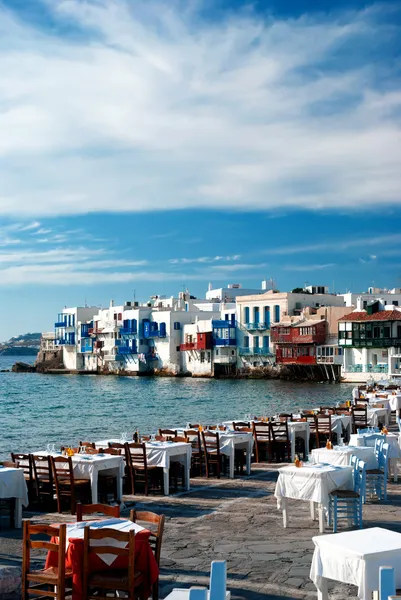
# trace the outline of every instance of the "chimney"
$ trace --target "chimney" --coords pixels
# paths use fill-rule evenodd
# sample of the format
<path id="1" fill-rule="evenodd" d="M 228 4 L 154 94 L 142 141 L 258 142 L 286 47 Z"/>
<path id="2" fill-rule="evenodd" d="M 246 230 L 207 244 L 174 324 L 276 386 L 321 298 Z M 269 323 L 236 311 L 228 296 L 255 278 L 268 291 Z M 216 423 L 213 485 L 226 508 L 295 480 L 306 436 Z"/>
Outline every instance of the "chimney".
<path id="1" fill-rule="evenodd" d="M 362 297 L 359 296 L 357 299 L 356 308 L 357 311 L 360 312 L 364 310 L 363 305 L 363 301 Z"/>
<path id="2" fill-rule="evenodd" d="M 211 291 L 213 288 L 213 286 L 211 282 L 208 284 L 208 291 Z"/>
<path id="3" fill-rule="evenodd" d="M 110 301 L 110 307 L 114 307 L 114 301 L 112 298 Z"/>

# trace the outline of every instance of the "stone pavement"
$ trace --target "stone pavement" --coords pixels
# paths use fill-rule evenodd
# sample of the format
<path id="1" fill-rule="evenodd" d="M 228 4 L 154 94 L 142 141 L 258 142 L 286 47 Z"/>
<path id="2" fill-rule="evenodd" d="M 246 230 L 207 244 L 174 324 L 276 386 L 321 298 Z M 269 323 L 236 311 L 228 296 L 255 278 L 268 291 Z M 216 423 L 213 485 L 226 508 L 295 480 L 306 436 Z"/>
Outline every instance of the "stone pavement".
<path id="1" fill-rule="evenodd" d="M 277 510 L 274 490 L 278 465 L 252 464 L 252 476 L 229 479 L 192 479 L 191 491 L 168 496 L 125 496 L 127 508 L 122 514 L 127 514 L 131 506 L 166 514 L 166 524 L 161 563 L 160 598 L 164 598 L 174 587 L 189 587 L 194 584 L 207 585 L 211 560 L 216 559 L 227 559 L 228 585 L 234 600 L 272 600 L 282 598 L 317 598 L 316 589 L 308 578 L 313 550 L 312 536 L 318 535 L 318 522 L 309 521 L 309 503 L 290 501 L 290 522 L 288 530 L 283 529 L 281 512 Z M 388 484 L 388 503 L 369 503 L 364 506 L 364 527 L 380 526 L 401 532 L 401 482 Z M 21 531 L 3 530 L 0 534 L 0 564 L 21 564 Z M 330 600 L 356 599 L 356 588 L 332 582 Z M 37 521 L 70 521 L 72 516 L 51 513 L 31 515 Z"/>

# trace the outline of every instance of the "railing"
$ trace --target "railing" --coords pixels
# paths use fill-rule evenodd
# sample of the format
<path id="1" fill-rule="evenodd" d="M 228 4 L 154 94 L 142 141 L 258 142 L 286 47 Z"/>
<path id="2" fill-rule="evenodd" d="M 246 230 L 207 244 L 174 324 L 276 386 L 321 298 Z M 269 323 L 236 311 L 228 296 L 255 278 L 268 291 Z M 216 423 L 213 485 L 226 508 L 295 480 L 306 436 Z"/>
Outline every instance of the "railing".
<path id="1" fill-rule="evenodd" d="M 216 338 L 213 340 L 214 346 L 220 347 L 223 346 L 237 346 L 236 339 L 230 339 Z"/>
<path id="2" fill-rule="evenodd" d="M 367 365 L 351 365 L 347 367 L 346 371 L 349 372 L 359 373 L 361 372 L 384 373 L 388 373 L 388 364 L 374 365 L 369 364 Z"/>
<path id="3" fill-rule="evenodd" d="M 67 325 L 65 321 L 61 321 L 59 322 L 55 322 L 54 325 L 55 328 L 62 328 L 67 327 Z"/>
<path id="4" fill-rule="evenodd" d="M 136 335 L 137 333 L 137 329 L 130 328 L 126 328 L 122 327 L 120 329 L 120 334 L 123 335 Z"/>
<path id="5" fill-rule="evenodd" d="M 136 349 L 127 347 L 125 346 L 120 346 L 118 349 L 118 354 L 121 355 L 127 355 L 136 354 L 138 353 Z"/>
<path id="6" fill-rule="evenodd" d="M 181 344 L 180 347 L 180 351 L 184 351 L 197 350 L 197 343 L 195 342 L 186 342 L 188 343 Z"/>
<path id="7" fill-rule="evenodd" d="M 245 328 L 248 330 L 263 330 L 270 329 L 270 323 L 264 322 L 252 322 L 248 323 L 245 323 Z"/>
<path id="8" fill-rule="evenodd" d="M 231 356 L 219 355 L 214 357 L 214 363 L 221 364 L 219 363 L 228 364 L 235 364 L 237 360 L 236 356 Z"/>
<path id="9" fill-rule="evenodd" d="M 385 338 L 379 339 L 381 338 L 371 339 L 357 339 L 353 338 L 351 346 L 358 348 L 375 347 L 379 348 L 384 347 L 401 347 L 401 338 Z"/>
<path id="10" fill-rule="evenodd" d="M 316 364 L 316 357 L 307 355 L 308 356 L 286 357 L 276 357 L 276 361 L 277 363 L 286 364 Z"/>
<path id="11" fill-rule="evenodd" d="M 255 355 L 270 356 L 274 356 L 273 355 L 270 350 L 270 348 L 250 348 L 242 347 L 238 349 L 239 356 L 243 356 L 250 355 L 250 356 Z"/>
<path id="12" fill-rule="evenodd" d="M 236 323 L 229 320 L 225 320 L 219 319 L 221 320 L 212 320 L 212 328 L 220 328 L 218 329 L 227 328 L 234 328 L 236 327 Z"/>

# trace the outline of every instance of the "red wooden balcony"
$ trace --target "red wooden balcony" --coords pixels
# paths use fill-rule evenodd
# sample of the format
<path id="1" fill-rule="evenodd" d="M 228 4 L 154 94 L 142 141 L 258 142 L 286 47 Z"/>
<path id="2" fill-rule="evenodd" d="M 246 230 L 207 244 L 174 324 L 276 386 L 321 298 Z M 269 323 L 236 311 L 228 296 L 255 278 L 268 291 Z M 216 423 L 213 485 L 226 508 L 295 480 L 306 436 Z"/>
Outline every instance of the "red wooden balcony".
<path id="1" fill-rule="evenodd" d="M 198 348 L 197 343 L 195 342 L 188 342 L 180 345 L 180 350 L 183 351 L 197 350 Z"/>

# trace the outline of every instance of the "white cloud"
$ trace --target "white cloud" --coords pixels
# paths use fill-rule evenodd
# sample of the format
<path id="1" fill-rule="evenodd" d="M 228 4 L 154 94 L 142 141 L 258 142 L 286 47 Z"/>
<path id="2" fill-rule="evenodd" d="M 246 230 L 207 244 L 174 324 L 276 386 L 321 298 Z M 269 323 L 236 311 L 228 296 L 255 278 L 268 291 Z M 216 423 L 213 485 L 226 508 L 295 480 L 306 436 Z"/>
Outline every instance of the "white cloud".
<path id="1" fill-rule="evenodd" d="M 182 4 L 120 0 L 47 1 L 56 25 L 49 34 L 19 22 L 11 12 L 0 10 L 0 178 L 0 215 L 51 215 L 109 211 L 137 211 L 202 207 L 250 209 L 268 209 L 291 206 L 313 208 L 362 208 L 401 202 L 401 135 L 396 114 L 401 105 L 401 91 L 395 75 L 396 61 L 371 62 L 367 51 L 366 64 L 350 67 L 354 47 L 376 48 L 381 39 L 399 35 L 396 18 L 390 26 L 384 22 L 385 8 L 351 12 L 330 19 L 321 17 L 280 20 L 265 19 L 251 13 L 228 15 L 224 21 L 204 22 L 192 6 L 183 11 Z M 67 25 L 89 33 L 69 39 L 56 36 Z M 392 83 L 378 90 L 377 79 Z"/>
<path id="2" fill-rule="evenodd" d="M 229 261 L 237 260 L 241 258 L 241 255 L 237 254 L 233 255 L 208 257 L 210 256 L 199 257 L 193 258 L 178 258 L 170 259 L 169 262 L 171 264 L 180 264 L 203 263 L 212 263 L 222 261 L 222 260 Z"/>
<path id="3" fill-rule="evenodd" d="M 358 238 L 351 238 L 347 240 L 340 239 L 314 244 L 303 244 L 270 248 L 264 253 L 278 255 L 286 255 L 310 252 L 327 251 L 335 252 L 344 251 L 354 248 L 374 246 L 375 247 L 386 247 L 389 245 L 401 243 L 401 234 L 389 234 L 387 235 L 373 236 Z"/>
<path id="4" fill-rule="evenodd" d="M 283 267 L 283 270 L 288 271 L 302 272 L 317 271 L 326 269 L 337 266 L 333 263 L 327 263 L 323 264 L 319 264 L 299 265 L 287 265 Z"/>

